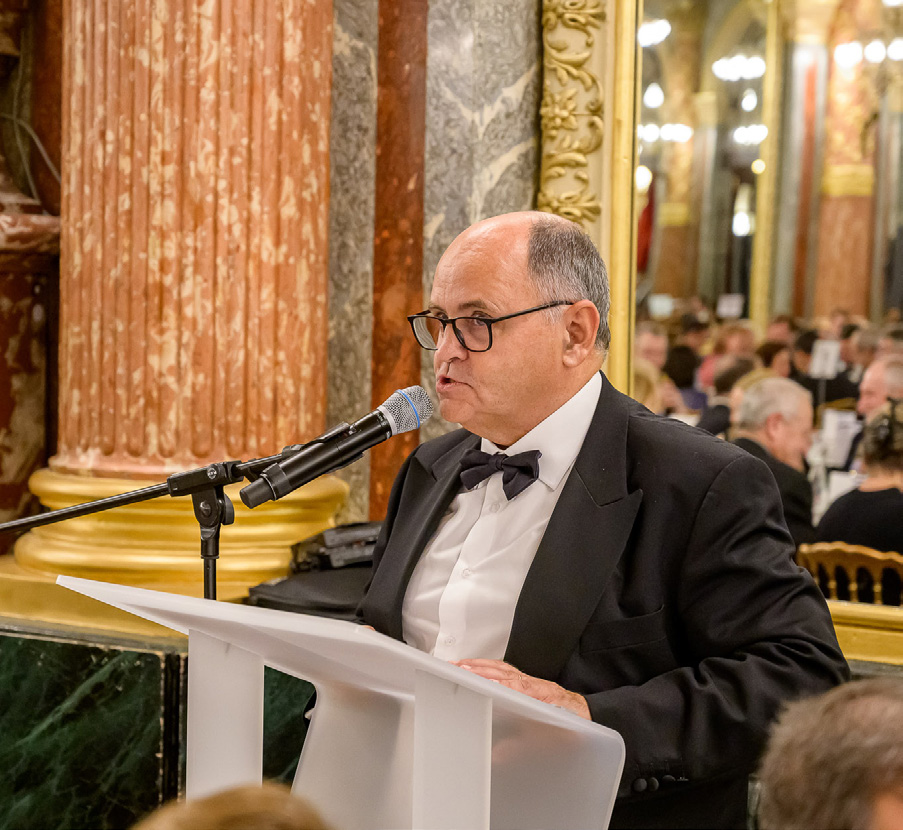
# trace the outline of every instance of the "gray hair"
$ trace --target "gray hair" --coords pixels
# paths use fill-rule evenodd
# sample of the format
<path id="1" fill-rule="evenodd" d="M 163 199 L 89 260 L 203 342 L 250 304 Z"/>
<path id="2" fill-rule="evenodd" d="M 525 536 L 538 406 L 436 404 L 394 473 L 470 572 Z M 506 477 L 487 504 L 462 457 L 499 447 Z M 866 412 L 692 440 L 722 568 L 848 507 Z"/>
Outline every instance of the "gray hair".
<path id="1" fill-rule="evenodd" d="M 903 678 L 881 677 L 844 684 L 822 695 L 788 705 L 774 727 L 760 767 L 759 827 L 763 830 L 803 830 L 809 828 L 835 828 L 839 830 L 864 830 L 871 825 L 875 799 L 883 794 L 903 791 Z"/>
<path id="2" fill-rule="evenodd" d="M 610 305 L 610 291 L 606 266 L 591 239 L 581 228 L 572 222 L 556 218 L 540 217 L 534 221 L 530 230 L 527 266 L 528 273 L 546 301 L 590 299 L 599 311 L 600 323 L 595 342 L 596 348 L 602 352 L 608 349 L 611 337 L 608 320 Z"/>
<path id="3" fill-rule="evenodd" d="M 778 377 L 762 379 L 751 385 L 744 393 L 735 426 L 738 430 L 753 431 L 760 429 L 771 415 L 777 414 L 786 420 L 790 420 L 797 416 L 804 401 L 811 403 L 812 397 L 810 392 L 794 381 Z"/>
<path id="4" fill-rule="evenodd" d="M 903 359 L 894 355 L 881 358 L 876 361 L 883 369 L 887 397 L 892 398 L 899 398 L 903 397 Z"/>
<path id="5" fill-rule="evenodd" d="M 879 344 L 879 332 L 873 328 L 861 328 L 854 333 L 854 342 L 857 349 L 873 352 L 876 351 Z"/>

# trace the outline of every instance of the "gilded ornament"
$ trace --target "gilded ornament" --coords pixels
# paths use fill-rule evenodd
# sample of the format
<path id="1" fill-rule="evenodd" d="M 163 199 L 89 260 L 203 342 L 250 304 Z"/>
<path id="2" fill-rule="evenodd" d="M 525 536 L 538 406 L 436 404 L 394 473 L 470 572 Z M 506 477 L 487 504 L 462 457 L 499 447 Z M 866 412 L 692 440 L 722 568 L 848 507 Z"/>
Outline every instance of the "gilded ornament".
<path id="1" fill-rule="evenodd" d="M 562 128 L 571 131 L 577 129 L 577 120 L 575 116 L 576 108 L 576 89 L 565 89 L 558 93 L 553 93 L 546 87 L 540 112 L 541 120 L 541 127 L 544 134 L 554 139 Z"/>
<path id="2" fill-rule="evenodd" d="M 590 185 L 589 166 L 601 164 L 599 153 L 603 144 L 604 133 L 602 85 L 595 69 L 598 59 L 593 31 L 600 29 L 607 17 L 601 0 L 544 0 L 543 8 L 544 78 L 543 99 L 540 111 L 543 147 L 538 208 L 564 216 L 585 227 L 601 215 L 601 201 Z M 583 34 L 583 47 L 576 47 L 568 31 Z"/>
<path id="3" fill-rule="evenodd" d="M 544 31 L 550 31 L 560 23 L 564 27 L 581 31 L 584 35 L 588 46 L 592 44 L 594 40 L 591 29 L 599 29 L 606 18 L 605 11 L 600 0 L 544 0 L 543 7 L 542 23 Z"/>

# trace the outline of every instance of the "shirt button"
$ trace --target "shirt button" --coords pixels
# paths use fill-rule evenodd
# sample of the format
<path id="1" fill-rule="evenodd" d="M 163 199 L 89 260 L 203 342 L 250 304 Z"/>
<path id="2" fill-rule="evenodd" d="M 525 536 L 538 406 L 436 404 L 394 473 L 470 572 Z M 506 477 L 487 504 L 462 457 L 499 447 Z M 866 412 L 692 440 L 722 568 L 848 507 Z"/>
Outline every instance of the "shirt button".
<path id="1" fill-rule="evenodd" d="M 469 568 L 465 568 L 462 572 L 462 577 L 467 578 L 471 577 L 473 573 L 473 571 Z"/>
<path id="2" fill-rule="evenodd" d="M 497 513 L 500 509 L 500 504 L 498 503 L 493 503 L 490 507 L 489 509 L 491 513 Z"/>
<path id="3" fill-rule="evenodd" d="M 445 639 L 445 643 L 447 646 L 451 646 L 455 644 L 456 640 L 457 639 L 453 636 L 447 636 Z"/>

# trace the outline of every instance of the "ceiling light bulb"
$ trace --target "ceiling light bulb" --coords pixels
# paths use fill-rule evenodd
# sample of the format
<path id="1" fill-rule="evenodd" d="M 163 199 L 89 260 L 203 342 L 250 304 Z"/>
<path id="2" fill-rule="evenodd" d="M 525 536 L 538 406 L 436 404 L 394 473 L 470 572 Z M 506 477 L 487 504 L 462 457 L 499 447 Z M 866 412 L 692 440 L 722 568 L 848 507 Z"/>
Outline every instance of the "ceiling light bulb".
<path id="1" fill-rule="evenodd" d="M 741 108 L 747 112 L 753 112 L 758 104 L 758 97 L 755 91 L 751 88 L 744 91 L 740 104 Z"/>
<path id="2" fill-rule="evenodd" d="M 897 37 L 891 41 L 887 48 L 887 56 L 890 60 L 897 61 L 903 60 L 903 38 Z"/>
<path id="3" fill-rule="evenodd" d="M 642 194 L 644 194 L 648 191 L 652 181 L 653 175 L 650 169 L 644 165 L 637 166 L 635 177 L 636 189 Z"/>
<path id="4" fill-rule="evenodd" d="M 661 87 L 658 83 L 652 83 L 647 88 L 643 96 L 643 104 L 650 109 L 658 109 L 664 102 L 664 93 Z"/>
<path id="5" fill-rule="evenodd" d="M 751 166 L 752 172 L 756 175 L 761 175 L 765 170 L 766 166 L 764 161 L 760 158 L 752 162 Z"/>
<path id="6" fill-rule="evenodd" d="M 645 21 L 639 28 L 637 36 L 638 44 L 643 48 L 653 46 L 658 44 L 665 40 L 671 31 L 671 25 L 666 19 Z"/>
<path id="7" fill-rule="evenodd" d="M 885 45 L 881 40 L 875 39 L 866 45 L 863 51 L 864 56 L 867 61 L 874 64 L 880 63 L 885 59 L 887 52 Z"/>
<path id="8" fill-rule="evenodd" d="M 766 70 L 766 64 L 763 58 L 759 56 L 753 56 L 745 60 L 742 75 L 744 79 L 751 80 L 763 77 Z"/>
<path id="9" fill-rule="evenodd" d="M 843 69 L 852 69 L 862 61 L 863 57 L 863 46 L 857 41 L 840 44 L 834 49 L 834 58 L 839 67 Z"/>
<path id="10" fill-rule="evenodd" d="M 744 212 L 739 212 L 734 215 L 732 225 L 733 234 L 738 237 L 745 237 L 749 236 L 752 230 L 752 223 L 750 215 Z"/>

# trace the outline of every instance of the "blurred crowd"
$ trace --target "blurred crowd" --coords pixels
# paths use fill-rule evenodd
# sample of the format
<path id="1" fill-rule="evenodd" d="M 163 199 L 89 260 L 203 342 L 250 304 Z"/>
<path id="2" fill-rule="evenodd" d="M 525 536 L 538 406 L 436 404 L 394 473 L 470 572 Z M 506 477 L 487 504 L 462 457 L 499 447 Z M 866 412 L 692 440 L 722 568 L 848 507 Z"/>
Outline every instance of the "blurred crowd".
<path id="1" fill-rule="evenodd" d="M 804 322 L 786 314 L 775 317 L 761 334 L 748 322 L 737 320 L 720 321 L 697 299 L 688 303 L 670 319 L 639 321 L 635 337 L 634 397 L 654 412 L 673 417 L 732 442 L 763 460 L 771 469 L 782 495 L 786 522 L 796 545 L 818 541 L 836 541 L 903 553 L 903 408 L 903 326 L 898 309 L 891 310 L 879 327 L 839 309 L 822 319 Z"/>

